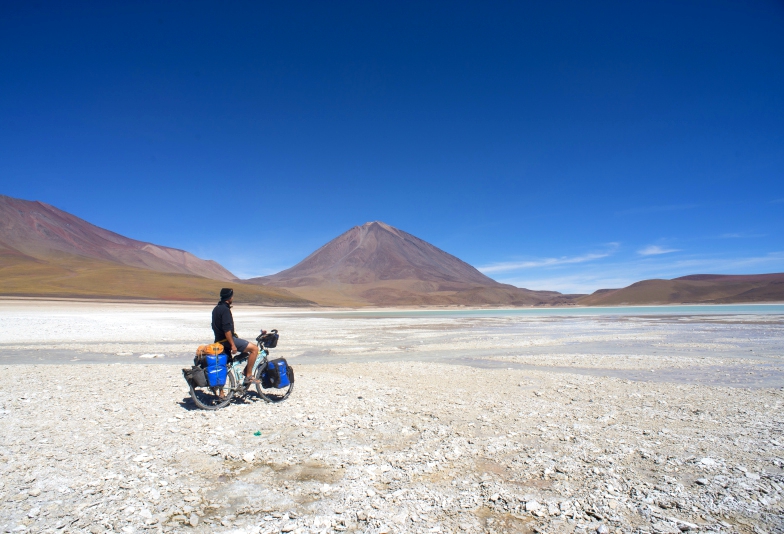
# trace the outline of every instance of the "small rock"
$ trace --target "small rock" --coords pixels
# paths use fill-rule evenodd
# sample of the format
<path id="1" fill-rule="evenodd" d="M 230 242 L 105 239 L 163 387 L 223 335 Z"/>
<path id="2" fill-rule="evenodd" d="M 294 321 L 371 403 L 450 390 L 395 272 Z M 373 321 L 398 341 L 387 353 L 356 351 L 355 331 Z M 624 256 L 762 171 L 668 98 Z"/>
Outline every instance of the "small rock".
<path id="1" fill-rule="evenodd" d="M 698 525 L 689 522 L 683 521 L 678 521 L 677 525 L 679 529 L 681 532 L 685 532 L 689 531 L 696 530 L 698 529 Z"/>
<path id="2" fill-rule="evenodd" d="M 297 525 L 293 523 L 289 523 L 291 524 L 284 525 L 281 529 L 282 532 L 286 533 L 294 531 Z"/>
<path id="3" fill-rule="evenodd" d="M 709 483 L 708 479 L 704 478 L 700 478 L 695 481 L 695 483 L 698 485 L 705 486 L 709 484 Z"/>
<path id="4" fill-rule="evenodd" d="M 35 507 L 29 510 L 27 515 L 29 518 L 33 518 L 37 517 L 40 512 L 40 508 L 39 507 Z"/>
<path id="5" fill-rule="evenodd" d="M 527 512 L 532 512 L 540 509 L 541 505 L 536 501 L 534 500 L 526 501 L 525 508 Z"/>
<path id="6" fill-rule="evenodd" d="M 255 457 L 255 453 L 253 452 L 249 452 L 243 456 L 243 460 L 247 463 L 251 463 L 254 461 Z"/>
<path id="7" fill-rule="evenodd" d="M 191 513 L 190 517 L 189 518 L 189 523 L 192 527 L 196 527 L 199 523 L 199 516 L 195 513 Z"/>
<path id="8" fill-rule="evenodd" d="M 662 521 L 654 522 L 651 526 L 654 531 L 661 534 L 680 534 L 680 530 L 674 527 L 669 524 Z"/>
<path id="9" fill-rule="evenodd" d="M 604 524 L 600 524 L 596 529 L 597 534 L 609 534 L 610 531 L 608 526 Z"/>
<path id="10" fill-rule="evenodd" d="M 33 488 L 28 491 L 28 495 L 32 497 L 37 497 L 41 495 L 41 490 L 37 488 Z"/>

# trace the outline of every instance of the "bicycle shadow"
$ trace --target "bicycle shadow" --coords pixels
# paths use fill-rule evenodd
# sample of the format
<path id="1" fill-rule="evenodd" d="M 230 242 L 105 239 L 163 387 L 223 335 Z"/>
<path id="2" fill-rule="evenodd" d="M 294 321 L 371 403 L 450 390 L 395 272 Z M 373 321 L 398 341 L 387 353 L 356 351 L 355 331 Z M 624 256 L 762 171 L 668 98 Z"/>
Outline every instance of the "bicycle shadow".
<path id="1" fill-rule="evenodd" d="M 255 391 L 248 391 L 241 397 L 232 399 L 232 401 L 224 408 L 227 408 L 234 404 L 248 404 L 260 402 L 266 404 L 266 401 Z M 190 395 L 188 395 L 176 403 L 183 409 L 187 411 L 211 411 L 209 410 L 203 410 L 197 406 Z"/>

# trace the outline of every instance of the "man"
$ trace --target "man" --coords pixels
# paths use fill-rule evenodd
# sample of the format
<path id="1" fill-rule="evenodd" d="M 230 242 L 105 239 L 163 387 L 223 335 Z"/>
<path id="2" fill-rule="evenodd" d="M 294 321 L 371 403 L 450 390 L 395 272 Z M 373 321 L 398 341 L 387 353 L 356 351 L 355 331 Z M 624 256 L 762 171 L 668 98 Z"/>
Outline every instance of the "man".
<path id="1" fill-rule="evenodd" d="M 249 357 L 244 373 L 245 377 L 244 384 L 246 386 L 259 383 L 259 380 L 251 376 L 253 368 L 259 352 L 258 346 L 245 340 L 236 337 L 231 305 L 233 300 L 233 289 L 229 288 L 223 288 L 220 292 L 220 301 L 213 310 L 212 315 L 212 327 L 215 337 L 215 342 L 219 342 L 223 344 L 225 352 L 230 355 L 236 353 L 248 353 Z"/>

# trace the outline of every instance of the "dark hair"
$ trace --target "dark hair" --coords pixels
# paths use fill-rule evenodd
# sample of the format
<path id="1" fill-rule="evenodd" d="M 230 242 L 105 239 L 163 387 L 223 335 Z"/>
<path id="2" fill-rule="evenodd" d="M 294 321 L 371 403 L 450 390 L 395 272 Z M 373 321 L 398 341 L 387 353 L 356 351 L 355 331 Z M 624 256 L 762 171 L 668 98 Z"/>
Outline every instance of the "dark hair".
<path id="1" fill-rule="evenodd" d="M 233 295 L 233 289 L 231 288 L 222 288 L 220 291 L 220 297 L 222 301 L 224 301 L 230 299 Z"/>

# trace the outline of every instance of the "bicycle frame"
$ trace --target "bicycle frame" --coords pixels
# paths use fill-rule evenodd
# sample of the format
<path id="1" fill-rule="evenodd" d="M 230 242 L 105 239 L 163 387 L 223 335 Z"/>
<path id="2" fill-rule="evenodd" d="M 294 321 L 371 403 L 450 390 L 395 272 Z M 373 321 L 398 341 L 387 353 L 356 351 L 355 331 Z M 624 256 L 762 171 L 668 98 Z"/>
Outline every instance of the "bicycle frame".
<path id="1" fill-rule="evenodd" d="M 233 360 L 229 367 L 228 371 L 233 373 L 236 381 L 236 391 L 243 391 L 244 375 L 244 371 L 247 364 L 247 359 L 242 359 L 240 360 Z M 266 364 L 269 353 L 266 348 L 262 348 L 259 352 L 250 376 L 256 376 L 257 369 L 261 366 Z"/>

